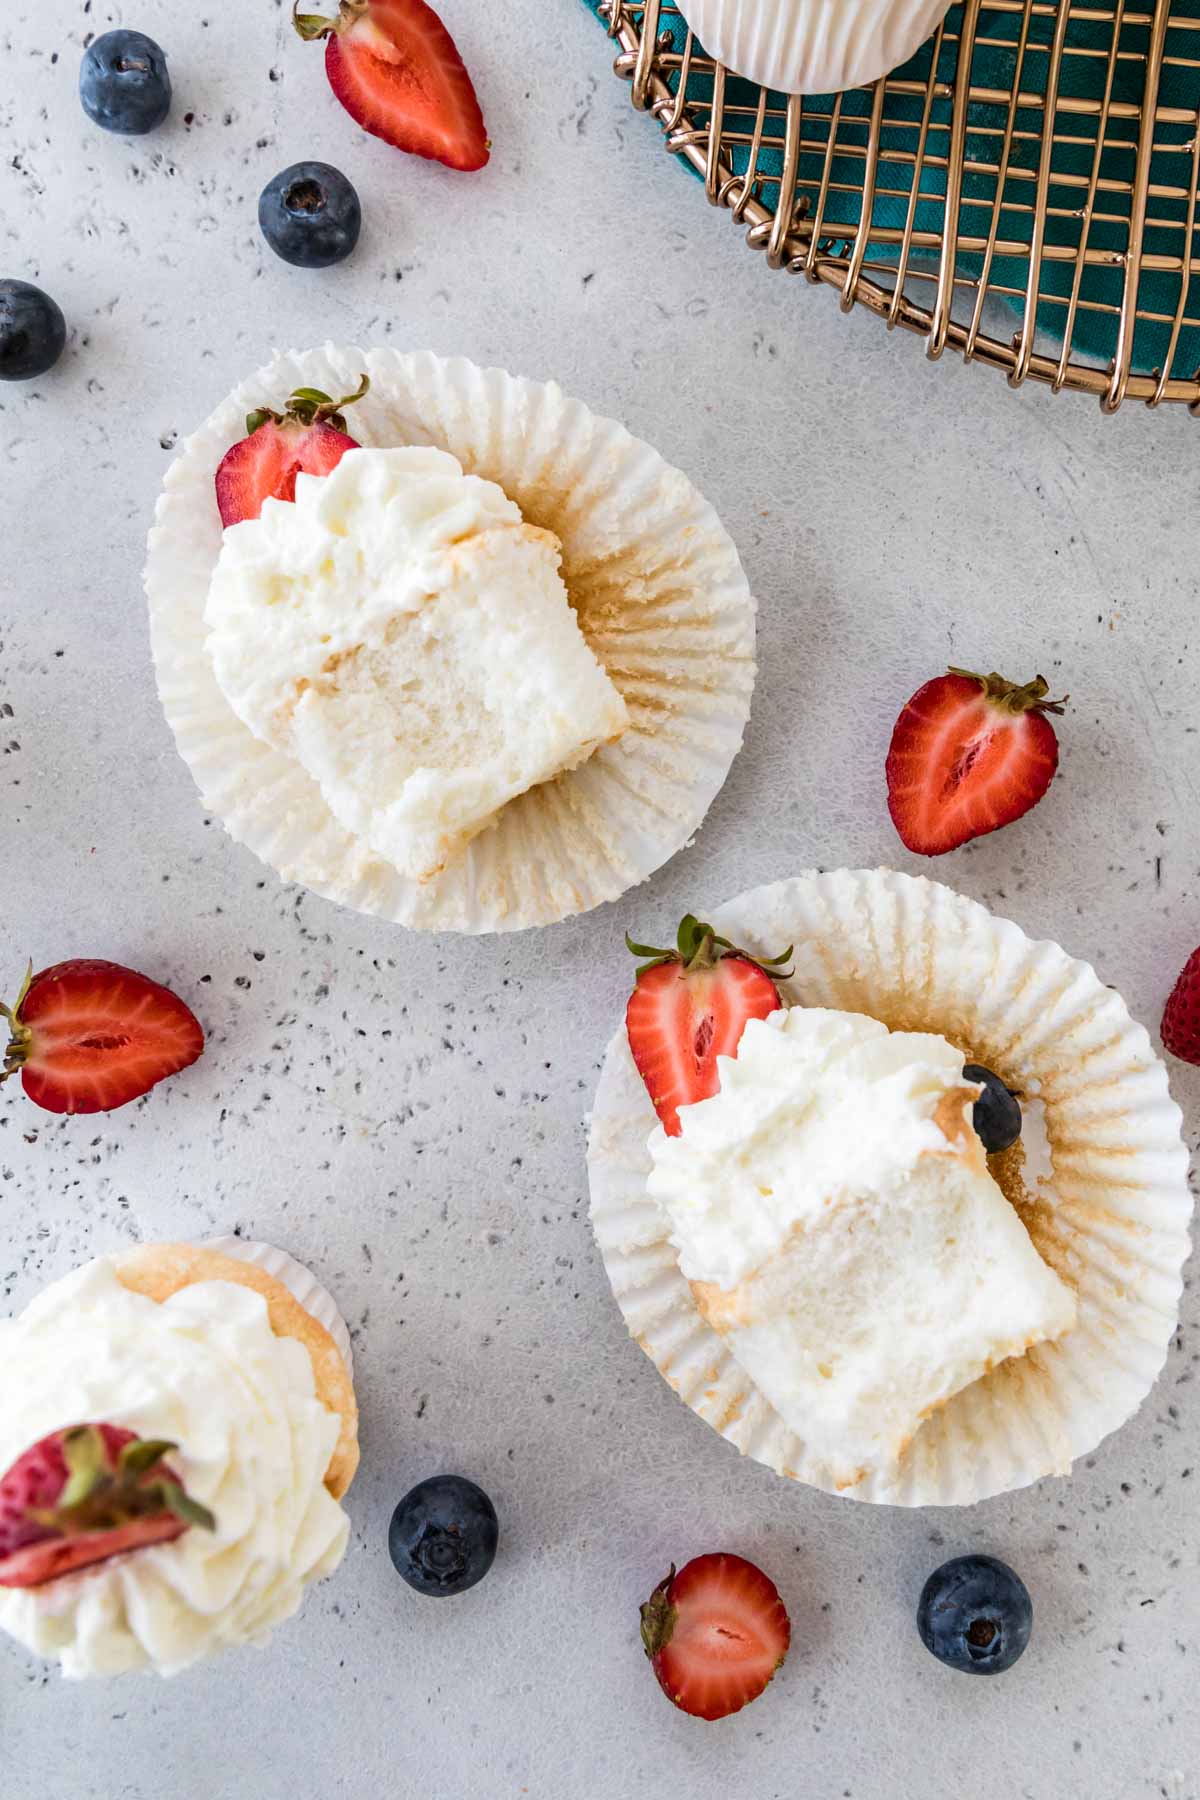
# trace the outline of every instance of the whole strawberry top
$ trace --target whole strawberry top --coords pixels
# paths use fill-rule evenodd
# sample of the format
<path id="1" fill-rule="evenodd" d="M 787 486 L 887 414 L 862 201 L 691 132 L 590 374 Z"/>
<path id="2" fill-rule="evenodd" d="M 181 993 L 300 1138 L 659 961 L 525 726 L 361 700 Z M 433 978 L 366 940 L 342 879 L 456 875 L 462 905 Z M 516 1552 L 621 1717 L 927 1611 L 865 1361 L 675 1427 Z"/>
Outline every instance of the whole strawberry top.
<path id="1" fill-rule="evenodd" d="M 115 1109 L 143 1095 L 159 1081 L 187 1067 L 199 1057 L 204 1047 L 204 1033 L 189 1007 L 166 987 L 122 965 L 95 959 L 75 959 L 33 974 L 31 969 L 13 1006 L 0 1004 L 0 1015 L 9 1020 L 9 1039 L 0 1082 L 19 1073 L 26 1096 L 44 1109 L 59 1113 L 93 1113 Z"/>
<path id="2" fill-rule="evenodd" d="M 188 1497 L 176 1473 L 163 1459 L 179 1446 L 167 1441 L 141 1439 L 132 1431 L 106 1423 L 88 1423 L 52 1432 L 24 1452 L 0 1479 L 0 1588 L 32 1588 L 138 1548 L 175 1539 L 194 1525 L 213 1531 L 216 1522 L 210 1511 Z"/>
<path id="3" fill-rule="evenodd" d="M 450 34 L 435 11 L 423 0 L 342 0 L 335 18 L 293 11 L 294 28 L 305 40 L 326 39 L 326 74 L 335 96 L 362 128 L 401 149 L 464 171 L 476 171 L 488 163 L 490 146 L 475 89 Z"/>
<path id="4" fill-rule="evenodd" d="M 346 431 L 345 409 L 366 395 L 370 384 L 365 372 L 356 391 L 337 400 L 317 389 L 301 388 L 293 391 L 283 414 L 263 406 L 246 416 L 246 435 L 227 451 L 216 471 L 215 491 L 223 527 L 259 517 L 263 504 L 268 497 L 287 502 L 295 500 L 297 475 L 304 472 L 319 477 L 330 473 L 347 451 L 361 447 Z"/>
<path id="5" fill-rule="evenodd" d="M 1161 1033 L 1164 1046 L 1170 1053 L 1191 1064 L 1200 1065 L 1200 949 L 1196 949 L 1188 959 L 1167 1001 L 1162 1020 Z"/>
<path id="6" fill-rule="evenodd" d="M 1024 685 L 1014 684 L 994 672 L 985 676 L 955 668 L 923 685 L 905 705 L 894 728 L 886 764 L 889 811 L 900 837 L 910 850 L 924 855 L 939 855 L 1012 822 L 1036 805 L 1049 787 L 1058 766 L 1058 741 L 1048 715 L 1060 713 L 1065 702 L 1047 700 L 1048 684 L 1040 675 Z"/>
<path id="7" fill-rule="evenodd" d="M 782 1006 L 775 980 L 787 978 L 779 967 L 791 957 L 791 947 L 777 958 L 753 958 L 690 913 L 681 920 L 675 949 L 662 949 L 636 944 L 626 935 L 627 946 L 634 955 L 650 959 L 641 966 L 625 1014 L 630 1050 L 667 1135 L 680 1134 L 678 1108 L 713 1096 L 719 1089 L 718 1056 L 735 1056 L 744 1027 L 750 1018 L 764 1018 Z"/>

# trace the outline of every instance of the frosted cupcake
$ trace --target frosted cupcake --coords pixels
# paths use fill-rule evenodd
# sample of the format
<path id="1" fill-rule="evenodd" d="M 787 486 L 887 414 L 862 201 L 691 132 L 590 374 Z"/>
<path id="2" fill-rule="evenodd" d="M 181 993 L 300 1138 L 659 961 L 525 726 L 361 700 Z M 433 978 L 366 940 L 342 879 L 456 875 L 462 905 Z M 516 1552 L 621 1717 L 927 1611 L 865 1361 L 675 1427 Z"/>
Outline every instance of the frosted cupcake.
<path id="1" fill-rule="evenodd" d="M 301 1266 L 271 1247 L 165 1245 L 96 1260 L 50 1286 L 17 1318 L 0 1323 L 0 1500 L 0 1627 L 75 1678 L 150 1668 L 169 1676 L 230 1645 L 259 1644 L 299 1608 L 306 1586 L 336 1569 L 347 1547 L 348 1519 L 340 1504 L 357 1467 L 357 1416 L 345 1329 L 326 1293 Z"/>
<path id="2" fill-rule="evenodd" d="M 432 357 L 330 348 L 277 358 L 219 408 L 172 465 L 158 508 L 146 567 L 156 668 L 165 711 L 207 803 L 232 832 L 284 875 L 343 903 L 417 927 L 481 932 L 547 923 L 617 896 L 693 838 L 742 740 L 753 682 L 754 608 L 735 551 L 709 506 L 657 453 L 554 388 Z"/>
<path id="3" fill-rule="evenodd" d="M 1179 1117 L 1145 1033 L 1092 971 L 944 887 L 880 871 L 804 876 L 747 894 L 714 914 L 715 934 L 685 920 L 677 959 L 647 965 L 607 1056 L 594 1110 L 589 1151 L 593 1225 L 630 1330 L 689 1404 L 740 1448 L 785 1473 L 836 1493 L 903 1504 L 963 1503 L 1063 1471 L 1129 1415 L 1152 1385 L 1174 1329 L 1190 1209 Z M 755 962 L 761 949 L 792 941 L 792 967 Z"/>
<path id="4" fill-rule="evenodd" d="M 736 73 L 782 93 L 812 95 L 838 92 L 870 83 L 902 65 L 933 32 L 947 9 L 945 0 L 682 0 L 681 9 L 706 51 Z"/>

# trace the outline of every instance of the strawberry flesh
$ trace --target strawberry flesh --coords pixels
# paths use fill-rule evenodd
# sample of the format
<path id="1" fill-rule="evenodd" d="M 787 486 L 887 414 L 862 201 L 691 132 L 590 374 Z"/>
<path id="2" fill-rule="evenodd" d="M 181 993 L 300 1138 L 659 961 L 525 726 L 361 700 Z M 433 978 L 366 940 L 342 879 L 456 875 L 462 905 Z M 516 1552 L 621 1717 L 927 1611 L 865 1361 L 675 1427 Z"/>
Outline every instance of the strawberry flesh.
<path id="1" fill-rule="evenodd" d="M 764 960 L 752 958 L 689 913 L 681 920 L 674 949 L 659 949 L 625 940 L 632 953 L 652 959 L 638 970 L 635 986 L 626 1008 L 626 1030 L 631 1053 L 667 1135 L 680 1135 L 678 1108 L 713 1096 L 719 1089 L 718 1057 L 736 1055 L 746 1022 L 767 1016 L 782 1006 L 774 975 L 791 954 Z"/>
<path id="2" fill-rule="evenodd" d="M 713 1096 L 719 1089 L 718 1056 L 735 1056 L 748 1019 L 766 1017 L 782 1004 L 774 982 L 761 968 L 740 958 L 726 957 L 713 968 L 690 974 L 679 964 L 663 963 L 641 975 L 627 1005 L 626 1026 L 632 1053 L 667 1135 L 680 1134 L 679 1107 Z"/>
<path id="3" fill-rule="evenodd" d="M 165 1514 L 156 1517 L 136 1519 L 106 1532 L 98 1532 L 72 1539 L 46 1539 L 23 1547 L 0 1561 L 0 1588 L 37 1588 L 64 1575 L 152 1544 L 173 1541 L 188 1529 L 186 1522 L 172 1515 Z"/>
<path id="4" fill-rule="evenodd" d="M 1192 953 L 1179 977 L 1165 1007 L 1161 1027 L 1162 1041 L 1168 1052 L 1189 1064 L 1200 1065 L 1200 948 Z"/>
<path id="5" fill-rule="evenodd" d="M 47 1538 L 47 1529 L 29 1516 L 33 1511 L 53 1507 L 69 1477 L 62 1445 L 66 1430 L 50 1434 L 22 1454 L 0 1480 L 0 1559 L 6 1559 L 17 1550 Z M 102 1423 L 99 1428 L 107 1456 L 113 1460 L 126 1444 L 135 1440 L 136 1434 L 129 1430 Z"/>
<path id="6" fill-rule="evenodd" d="M 893 732 L 886 765 L 889 812 L 907 848 L 925 856 L 942 854 L 1011 823 L 1038 803 L 1049 787 L 1058 766 L 1058 741 L 1046 713 L 1060 711 L 1062 703 L 1046 701 L 1047 686 L 1041 677 L 1020 688 L 993 674 L 983 678 L 955 670 L 927 682 L 904 707 Z"/>
<path id="7" fill-rule="evenodd" d="M 25 1451 L 0 1479 L 0 1588 L 31 1588 L 146 1545 L 174 1540 L 196 1522 L 212 1527 L 212 1516 L 184 1496 L 177 1475 L 163 1460 L 163 1453 L 174 1446 L 163 1443 L 144 1444 L 133 1431 L 105 1423 L 65 1428 L 50 1434 Z M 72 1442 L 86 1439 L 89 1466 L 81 1481 Z M 146 1458 L 144 1466 L 123 1467 L 122 1452 L 140 1445 Z"/>
<path id="8" fill-rule="evenodd" d="M 786 1657 L 792 1635 L 788 1615 L 775 1585 L 753 1563 L 731 1553 L 716 1553 L 695 1558 L 679 1571 L 672 1570 L 641 1610 L 643 1644 L 664 1693 L 682 1712 L 712 1721 L 738 1711 L 762 1693 Z"/>
<path id="9" fill-rule="evenodd" d="M 56 965 L 32 977 L 18 1005 L 9 1011 L 11 1038 L 4 1075 L 20 1072 L 26 1096 L 48 1111 L 79 1114 L 113 1110 L 147 1093 L 156 1083 L 194 1063 L 204 1048 L 203 1030 L 187 1005 L 161 984 L 117 964 L 99 960 L 75 960 Z"/>
<path id="10" fill-rule="evenodd" d="M 477 94 L 453 40 L 437 13 L 423 0 L 344 0 L 337 21 L 299 21 L 304 36 L 324 35 L 318 27 L 327 24 L 326 73 L 335 96 L 362 128 L 403 150 L 466 172 L 481 169 L 489 160 L 489 144 Z"/>
<path id="11" fill-rule="evenodd" d="M 302 472 L 317 476 L 329 474 L 347 451 L 358 447 L 357 441 L 323 421 L 306 426 L 295 420 L 275 421 L 269 419 L 232 447 L 221 461 L 215 477 L 217 501 L 223 527 L 259 517 L 265 499 L 295 500 L 297 476 Z"/>

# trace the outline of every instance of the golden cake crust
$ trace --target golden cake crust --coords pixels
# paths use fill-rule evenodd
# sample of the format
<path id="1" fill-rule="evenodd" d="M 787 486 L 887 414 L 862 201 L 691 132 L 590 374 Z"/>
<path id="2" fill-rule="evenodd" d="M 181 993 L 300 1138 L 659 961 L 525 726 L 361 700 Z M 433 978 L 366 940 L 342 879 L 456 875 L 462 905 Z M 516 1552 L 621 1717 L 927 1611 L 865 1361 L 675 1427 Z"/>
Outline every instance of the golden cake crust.
<path id="1" fill-rule="evenodd" d="M 259 1266 L 206 1247 L 180 1243 L 142 1245 L 116 1261 L 116 1275 L 125 1287 L 161 1304 L 183 1288 L 203 1281 L 225 1281 L 249 1288 L 262 1296 L 267 1306 L 269 1322 L 276 1336 L 297 1339 L 309 1353 L 317 1394 L 324 1405 L 339 1416 L 342 1426 L 324 1480 L 335 1499 L 341 1499 L 351 1485 L 359 1460 L 357 1404 L 350 1372 L 332 1337 L 279 1280 Z"/>

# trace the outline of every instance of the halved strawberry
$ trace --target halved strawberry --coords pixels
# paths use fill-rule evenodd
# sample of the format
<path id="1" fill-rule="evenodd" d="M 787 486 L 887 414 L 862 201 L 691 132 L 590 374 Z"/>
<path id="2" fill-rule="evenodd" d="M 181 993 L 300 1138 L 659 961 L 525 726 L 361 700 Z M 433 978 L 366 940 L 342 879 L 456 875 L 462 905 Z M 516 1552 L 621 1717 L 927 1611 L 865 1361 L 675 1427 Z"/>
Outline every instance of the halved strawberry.
<path id="1" fill-rule="evenodd" d="M 681 1133 L 677 1108 L 713 1096 L 718 1090 L 717 1056 L 735 1056 L 747 1020 L 766 1017 L 782 1005 L 774 980 L 787 978 L 779 966 L 791 957 L 791 948 L 773 960 L 753 958 L 689 914 L 681 921 L 675 950 L 665 950 L 636 944 L 626 935 L 627 946 L 634 955 L 652 959 L 640 968 L 626 1011 L 626 1028 L 632 1055 L 668 1136 Z"/>
<path id="2" fill-rule="evenodd" d="M 406 151 L 467 171 L 479 170 L 488 162 L 490 146 L 476 92 L 451 36 L 426 0 L 341 0 L 336 19 L 293 11 L 294 27 L 304 40 L 326 39 L 326 73 L 336 98 L 365 130 Z"/>
<path id="3" fill-rule="evenodd" d="M 216 1528 L 213 1513 L 186 1495 L 178 1476 L 163 1458 L 179 1446 L 164 1440 L 144 1440 L 129 1430 L 106 1423 L 88 1423 L 53 1432 L 25 1451 L 0 1479 L 0 1587 L 30 1588 L 145 1545 L 173 1540 L 194 1524 L 209 1530 Z"/>
<path id="4" fill-rule="evenodd" d="M 641 1609 L 641 1637 L 663 1691 L 683 1712 L 712 1721 L 736 1712 L 761 1694 L 785 1659 L 790 1644 L 791 1624 L 777 1589 L 765 1574 L 749 1561 L 727 1552 L 693 1558 L 678 1574 L 674 1567 Z"/>
<path id="5" fill-rule="evenodd" d="M 924 855 L 939 855 L 1011 823 L 1033 807 L 1046 793 L 1058 766 L 1058 742 L 1047 714 L 1061 714 L 1065 701 L 1048 701 L 1048 685 L 1041 675 L 1021 687 L 994 673 L 984 676 L 953 667 L 948 673 L 925 683 L 905 706 L 894 728 L 886 764 L 889 811 L 899 834 L 908 849 Z"/>
<path id="6" fill-rule="evenodd" d="M 365 372 L 355 392 L 336 400 L 317 389 L 295 389 L 283 414 L 264 407 L 246 416 L 247 436 L 231 447 L 218 466 L 215 479 L 217 501 L 223 527 L 259 517 L 266 498 L 294 501 L 298 473 L 326 476 L 349 450 L 361 446 L 346 433 L 343 409 L 364 396 L 370 385 Z"/>
<path id="7" fill-rule="evenodd" d="M 34 976 L 30 969 L 13 1008 L 0 1003 L 0 1014 L 9 1020 L 10 1037 L 0 1082 L 19 1072 L 26 1095 L 45 1110 L 61 1113 L 90 1113 L 113 1110 L 141 1096 L 161 1080 L 191 1065 L 204 1049 L 204 1032 L 188 1007 L 168 989 L 145 976 L 109 961 L 78 959 L 58 964 Z"/>

